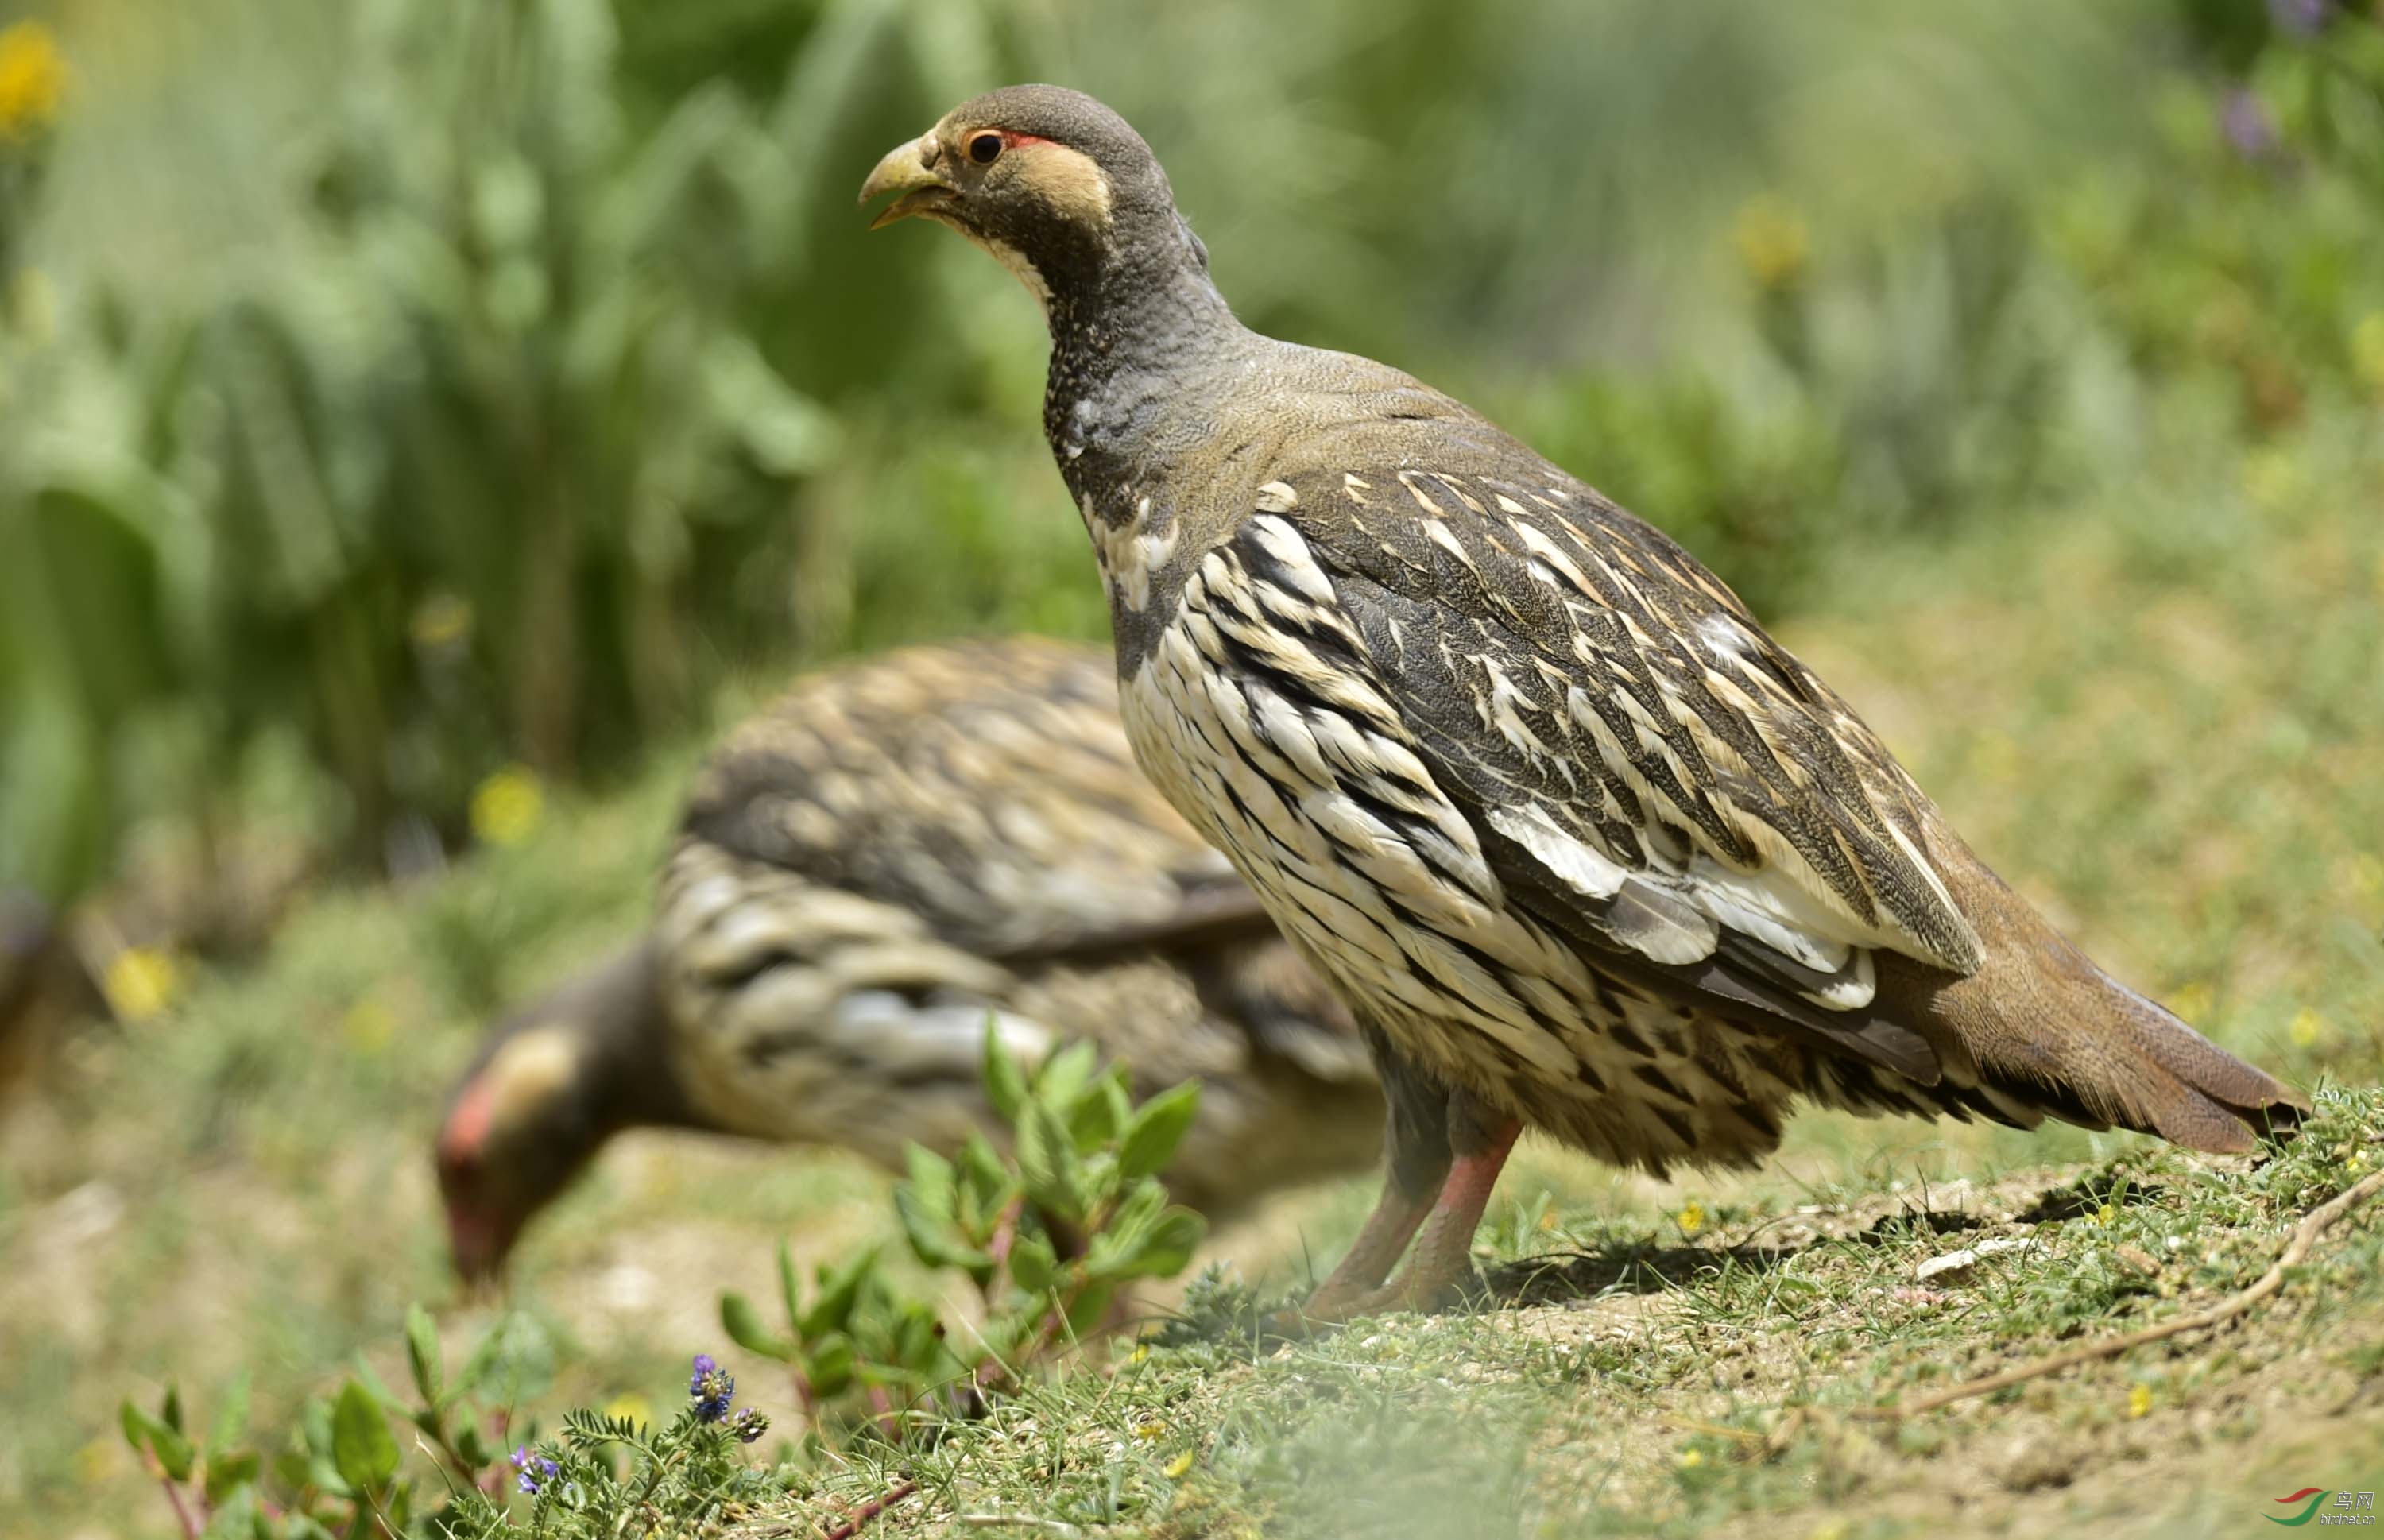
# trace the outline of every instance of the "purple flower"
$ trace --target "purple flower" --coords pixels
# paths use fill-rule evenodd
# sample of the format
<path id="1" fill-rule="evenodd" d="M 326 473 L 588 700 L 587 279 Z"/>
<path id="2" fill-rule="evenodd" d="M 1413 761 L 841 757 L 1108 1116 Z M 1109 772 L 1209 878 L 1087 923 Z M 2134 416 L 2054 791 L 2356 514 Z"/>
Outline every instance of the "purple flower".
<path id="1" fill-rule="evenodd" d="M 756 1410 L 749 1407 L 739 1411 L 733 1421 L 731 1430 L 741 1443 L 750 1445 L 758 1441 L 768 1431 L 769 1420 L 766 1415 Z"/>
<path id="2" fill-rule="evenodd" d="M 2266 8 L 2273 26 L 2287 37 L 2304 40 L 2315 36 L 2326 27 L 2331 6 L 2331 0 L 2267 0 Z"/>
<path id="3" fill-rule="evenodd" d="M 2222 132 L 2237 152 L 2247 160 L 2260 160 L 2276 153 L 2279 139 L 2274 123 L 2259 98 L 2248 89 L 2238 88 L 2226 93 L 2220 101 L 2219 119 Z"/>
<path id="4" fill-rule="evenodd" d="M 517 1489 L 525 1495 L 537 1495 L 542 1483 L 555 1476 L 560 1469 L 553 1459 L 533 1455 L 526 1447 L 519 1447 L 511 1454 L 510 1464 L 517 1472 Z"/>
<path id="5" fill-rule="evenodd" d="M 689 1394 L 697 1403 L 695 1410 L 699 1420 L 708 1422 L 721 1422 L 727 1417 L 734 1392 L 734 1378 L 719 1368 L 716 1360 L 709 1354 L 696 1354 L 693 1360 Z"/>

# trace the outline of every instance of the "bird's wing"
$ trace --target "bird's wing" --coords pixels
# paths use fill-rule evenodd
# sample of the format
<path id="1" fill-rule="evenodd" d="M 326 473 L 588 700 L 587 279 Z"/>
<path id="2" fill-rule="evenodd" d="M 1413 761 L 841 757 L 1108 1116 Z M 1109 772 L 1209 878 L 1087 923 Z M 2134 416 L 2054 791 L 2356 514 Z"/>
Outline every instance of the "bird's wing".
<path id="1" fill-rule="evenodd" d="M 1223 858 L 1206 846 L 1139 773 L 1118 719 L 1113 670 L 1105 653 L 1040 640 L 907 651 L 810 679 L 730 735 L 695 779 L 682 832 L 739 860 L 779 868 L 824 887 L 913 913 L 940 941 L 1004 963 L 1099 962 L 1133 950 L 1195 947 L 1269 932 L 1262 910 Z"/>
<path id="2" fill-rule="evenodd" d="M 1735 597 L 1670 540 L 1552 468 L 1537 486 L 1484 474 L 1371 465 L 1267 483 L 1233 541 L 1234 553 L 1285 620 L 1347 630 L 1339 641 L 1366 670 L 1433 782 L 1464 815 L 1509 900 L 1615 965 L 1713 1007 L 1790 1019 L 1918 1078 L 1934 1079 L 1935 1054 L 1908 1028 L 1871 1016 L 1873 949 L 1886 949 L 1962 975 L 1978 967 L 1980 944 L 1927 856 L 1921 794 L 1851 709 L 1759 628 Z"/>

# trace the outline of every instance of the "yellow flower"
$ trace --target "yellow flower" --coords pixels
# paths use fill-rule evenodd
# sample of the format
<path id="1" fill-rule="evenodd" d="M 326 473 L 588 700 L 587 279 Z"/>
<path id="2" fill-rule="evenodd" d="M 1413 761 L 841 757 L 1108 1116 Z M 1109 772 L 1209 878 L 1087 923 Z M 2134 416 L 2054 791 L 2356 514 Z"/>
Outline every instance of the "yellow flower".
<path id="1" fill-rule="evenodd" d="M 652 1421 L 653 1413 L 651 1402 L 643 1395 L 631 1391 L 617 1395 L 603 1407 L 603 1415 L 609 1418 L 624 1419 L 639 1424 L 650 1424 Z"/>
<path id="2" fill-rule="evenodd" d="M 1743 205 L 1732 225 L 1732 241 L 1743 267 L 1761 288 L 1777 291 L 1794 282 L 1803 271 L 1809 253 L 1809 232 L 1804 218 L 1793 206 L 1775 195 L 1764 194 Z"/>
<path id="3" fill-rule="evenodd" d="M 426 598 L 416 607 L 408 628 L 415 644 L 426 651 L 440 651 L 466 640 L 471 632 L 475 616 L 470 602 L 452 593 L 438 593 Z"/>
<path id="4" fill-rule="evenodd" d="M 1700 1232 L 1706 1223 L 1706 1213 L 1699 1202 L 1691 1199 L 1675 1216 L 1676 1223 L 1684 1236 L 1694 1236 Z"/>
<path id="5" fill-rule="evenodd" d="M 491 775 L 477 789 L 470 802 L 470 822 L 476 837 L 485 843 L 502 847 L 518 846 L 534 833 L 542 817 L 543 789 L 536 775 L 525 766 L 511 765 Z"/>
<path id="6" fill-rule="evenodd" d="M 2214 990 L 2206 982 L 2192 981 L 2178 988 L 2171 997 L 2170 1007 L 2177 1015 L 2190 1024 L 2198 1023 L 2210 1010 L 2214 1002 Z"/>
<path id="7" fill-rule="evenodd" d="M 2323 1031 L 2324 1020 L 2314 1009 L 2304 1006 L 2291 1019 L 2288 1030 L 2293 1044 L 2302 1047 L 2310 1047 L 2317 1042 Z"/>
<path id="8" fill-rule="evenodd" d="M 1129 1355 L 1128 1361 L 1132 1364 L 1139 1364 L 1147 1360 L 1149 1355 L 1148 1343 L 1138 1343 Z"/>
<path id="9" fill-rule="evenodd" d="M 2132 1387 L 2129 1395 L 2127 1412 L 2129 1419 L 2141 1419 L 2148 1414 L 2153 1406 L 2154 1395 L 2150 1385 L 2140 1383 Z"/>
<path id="10" fill-rule="evenodd" d="M 1189 1472 L 1195 1462 L 1195 1453 L 1190 1450 L 1186 1450 L 1169 1461 L 1163 1469 L 1164 1475 L 1171 1480 L 1180 1479 Z"/>
<path id="11" fill-rule="evenodd" d="M 2117 1211 L 2115 1205 L 2106 1203 L 2099 1207 L 2093 1217 L 2096 1224 L 2106 1227 L 2114 1223 L 2117 1217 Z"/>
<path id="12" fill-rule="evenodd" d="M 362 1056 L 376 1057 L 387 1048 L 394 1035 L 395 1018 L 390 1008 L 378 998 L 368 995 L 354 1003 L 344 1014 L 341 1025 L 342 1034 L 351 1048 Z"/>
<path id="13" fill-rule="evenodd" d="M 1691 1448 L 1680 1455 L 1679 1463 L 1682 1469 L 1693 1470 L 1699 1468 L 1704 1462 L 1704 1455 L 1700 1449 Z"/>
<path id="14" fill-rule="evenodd" d="M 51 33 L 41 23 L 27 21 L 0 31 L 0 139 L 27 140 L 55 120 L 67 82 L 67 70 Z"/>
<path id="15" fill-rule="evenodd" d="M 2384 393 L 2384 309 L 2367 315 L 2354 326 L 2351 339 L 2351 351 L 2354 369 L 2360 379 L 2373 390 Z"/>
<path id="16" fill-rule="evenodd" d="M 1163 1421 L 1152 1419 L 1137 1423 L 1133 1430 L 1136 1436 L 1146 1442 L 1155 1441 L 1164 1435 L 1167 1431 L 1167 1425 Z"/>
<path id="17" fill-rule="evenodd" d="M 112 1012 L 122 1021 L 136 1022 L 152 1018 L 168 1008 L 180 995 L 183 982 L 183 968 L 172 955 L 153 949 L 128 947 L 118 951 L 106 966 L 100 987 Z"/>

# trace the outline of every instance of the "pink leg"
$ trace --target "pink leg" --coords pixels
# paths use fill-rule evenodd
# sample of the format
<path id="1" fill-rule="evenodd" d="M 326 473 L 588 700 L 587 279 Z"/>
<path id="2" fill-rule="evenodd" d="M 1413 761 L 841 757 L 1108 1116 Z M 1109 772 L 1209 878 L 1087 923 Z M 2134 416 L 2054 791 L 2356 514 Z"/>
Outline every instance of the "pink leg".
<path id="1" fill-rule="evenodd" d="M 1430 1211 L 1400 1196 L 1397 1182 L 1390 1183 L 1352 1252 L 1296 1314 L 1309 1324 L 1333 1324 L 1360 1316 L 1394 1310 L 1432 1309 L 1471 1276 L 1471 1245 L 1498 1176 L 1521 1130 L 1519 1121 L 1503 1119 L 1480 1127 L 1474 1147 L 1455 1159 Z M 1421 1222 L 1421 1236 L 1398 1278 L 1385 1287 L 1380 1282 Z"/>
<path id="2" fill-rule="evenodd" d="M 1310 1320 L 1331 1323 L 1355 1312 L 1352 1307 L 1372 1298 L 1434 1208 L 1430 1198 L 1406 1193 L 1395 1177 L 1386 1179 L 1381 1197 L 1349 1251 L 1294 1314 Z"/>
<path id="3" fill-rule="evenodd" d="M 1488 1142 L 1458 1157 L 1404 1269 L 1386 1292 L 1385 1308 L 1430 1309 L 1472 1277 L 1471 1244 L 1500 1173 L 1521 1133 L 1521 1123 L 1509 1118 L 1484 1130 Z"/>

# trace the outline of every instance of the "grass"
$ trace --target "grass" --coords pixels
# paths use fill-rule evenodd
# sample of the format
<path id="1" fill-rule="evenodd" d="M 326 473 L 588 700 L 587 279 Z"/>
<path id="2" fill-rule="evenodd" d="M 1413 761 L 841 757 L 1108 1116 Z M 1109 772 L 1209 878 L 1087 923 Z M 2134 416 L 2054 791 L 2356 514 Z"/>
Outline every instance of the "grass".
<path id="1" fill-rule="evenodd" d="M 937 1531 L 948 1514 L 999 1514 L 1162 1534 L 1705 1534 L 1757 1522 L 1789 1534 L 1939 1533 L 1974 1515 L 2016 1534 L 2048 1534 L 2093 1514 L 2129 1521 L 2131 1533 L 2189 1533 L 2197 1515 L 2226 1530 L 2280 1491 L 2384 1481 L 2384 1428 L 2373 1416 L 2373 1377 L 2384 1348 L 2383 1222 L 2336 1236 L 2283 1305 L 2214 1343 L 2189 1341 L 1885 1431 L 1848 1421 L 1845 1410 L 2029 1355 L 2071 1335 L 2138 1323 L 2232 1286 L 2266 1265 L 2279 1221 L 2384 1158 L 2384 1099 L 2332 1094 L 2307 1143 L 2255 1172 L 2140 1150 L 2076 1179 L 2038 1172 L 1894 1194 L 1836 1184 L 1714 1210 L 1692 1236 L 1601 1214 L 1556 1216 L 1538 1259 L 1492 1269 L 1493 1310 L 1363 1323 L 1332 1337 L 1256 1350 L 1211 1343 L 1153 1352 L 1105 1380 L 1086 1375 L 1043 1388 L 911 1464 L 925 1497 L 907 1528 Z M 1910 1282 L 1921 1261 L 2001 1234 L 2031 1243 L 1926 1287 Z M 820 1493 L 803 1493 L 787 1516 L 833 1522 Z M 871 1472 L 826 1484 L 851 1501 L 879 1477 Z M 1551 1290 L 1549 1273 L 1571 1272 L 1584 1287 Z M 1516 1294 L 1547 1302 L 1504 1309 Z"/>
<path id="2" fill-rule="evenodd" d="M 1077 1532 L 1186 1534 L 1700 1534 L 1757 1525 L 1792 1537 L 1954 1533 L 2241 1534 L 2274 1497 L 2305 1486 L 2384 1489 L 2384 1211 L 2354 1214 L 2256 1319 L 1894 1428 L 1848 1422 L 1844 1410 L 2190 1307 L 2256 1276 L 2294 1216 L 2383 1157 L 2384 848 L 2384 474 L 2370 414 L 2241 457 L 2218 447 L 2175 456 L 2155 484 L 2086 507 L 2033 511 L 1948 542 L 1842 554 L 1820 603 L 1782 633 L 1864 710 L 1987 857 L 2129 982 L 2177 1003 L 2215 1037 L 2301 1084 L 2335 1084 L 2309 1136 L 2267 1165 L 2183 1157 L 2136 1136 L 1806 1118 L 1766 1172 L 1658 1185 L 1527 1148 L 1481 1237 L 1500 1308 L 1378 1323 L 1282 1349 L 1211 1338 L 1037 1387 L 912 1464 L 920 1490 L 865 1532 Z M 551 801 L 531 838 L 406 888 L 318 895 L 253 969 L 203 974 L 173 1012 L 78 1039 L 0 1126 L 0 1531 L 169 1534 L 169 1519 L 113 1431 L 115 1402 L 174 1378 L 202 1394 L 248 1368 L 262 1425 L 274 1425 L 360 1348 L 392 1372 L 405 1301 L 429 1302 L 456 1336 L 490 1312 L 447 1282 L 427 1150 L 441 1096 L 490 1013 L 634 925 L 687 756 L 679 752 L 602 798 Z M 713 1305 L 721 1289 L 766 1293 L 777 1234 L 816 1257 L 891 1231 L 882 1177 L 852 1162 L 650 1136 L 624 1141 L 526 1245 L 513 1295 L 560 1345 L 546 1421 L 572 1403 L 667 1406 L 689 1351 L 722 1347 Z M 1353 1186 L 1298 1200 L 1212 1246 L 1260 1287 L 1288 1288 L 1351 1235 L 1369 1194 Z M 865 1463 L 806 1474 L 748 1533 L 805 1536 L 894 1479 Z M 1918 1262 L 1996 1236 L 2030 1240 L 1955 1279 L 1915 1282 Z M 782 1420 L 761 1363 L 742 1362 L 748 1396 Z M 1747 1458 L 1805 1406 L 1771 1458 Z"/>

